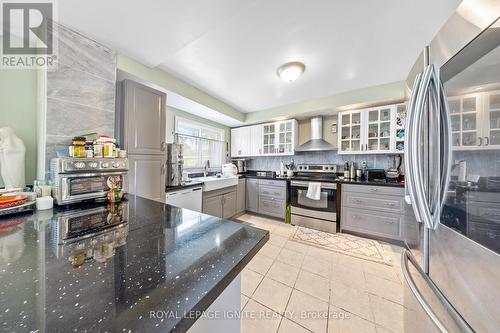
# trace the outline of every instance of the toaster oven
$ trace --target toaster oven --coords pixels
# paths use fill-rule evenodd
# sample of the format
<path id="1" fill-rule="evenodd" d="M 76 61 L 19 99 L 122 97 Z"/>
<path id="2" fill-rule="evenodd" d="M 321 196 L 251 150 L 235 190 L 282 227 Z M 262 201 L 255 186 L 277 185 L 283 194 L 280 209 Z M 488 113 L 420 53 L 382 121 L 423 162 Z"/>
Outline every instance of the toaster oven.
<path id="1" fill-rule="evenodd" d="M 51 160 L 50 169 L 52 184 L 52 194 L 57 204 L 61 205 L 95 199 L 105 199 L 111 184 L 115 184 L 123 189 L 125 182 L 125 177 L 128 171 L 128 160 L 125 158 L 116 158 L 112 159 L 106 158 L 55 158 Z"/>

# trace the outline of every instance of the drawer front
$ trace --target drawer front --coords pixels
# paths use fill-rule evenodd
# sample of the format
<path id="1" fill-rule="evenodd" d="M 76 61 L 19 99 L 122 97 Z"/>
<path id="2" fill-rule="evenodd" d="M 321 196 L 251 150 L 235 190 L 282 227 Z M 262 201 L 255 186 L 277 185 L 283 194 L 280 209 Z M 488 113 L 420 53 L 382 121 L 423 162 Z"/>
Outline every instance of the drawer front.
<path id="1" fill-rule="evenodd" d="M 468 208 L 468 213 L 471 218 L 477 217 L 481 219 L 484 219 L 497 222 L 500 221 L 500 207 L 498 206 L 491 205 L 487 206 L 472 204 L 470 204 Z"/>
<path id="2" fill-rule="evenodd" d="M 341 226 L 343 230 L 348 230 L 372 235 L 390 238 L 400 240 L 401 238 L 401 216 L 396 214 L 385 214 L 381 212 L 368 211 L 357 209 L 347 208 L 342 214 Z"/>
<path id="3" fill-rule="evenodd" d="M 282 187 L 286 188 L 286 181 L 282 180 L 273 180 L 263 179 L 259 179 L 259 183 L 260 185 L 264 185 L 273 186 Z"/>
<path id="4" fill-rule="evenodd" d="M 376 194 L 377 195 L 392 195 L 400 197 L 404 197 L 404 187 L 377 186 L 369 185 L 362 185 L 342 184 L 341 186 L 343 192 L 349 192 L 368 193 L 372 195 Z"/>
<path id="5" fill-rule="evenodd" d="M 482 244 L 495 251 L 500 251 L 500 225 L 493 223 L 480 223 L 469 221 L 467 228 L 467 234 L 470 239 L 479 241 Z"/>
<path id="6" fill-rule="evenodd" d="M 286 199 L 286 188 L 282 187 L 270 186 L 261 185 L 260 187 L 259 185 L 259 195 L 277 199 Z"/>
<path id="7" fill-rule="evenodd" d="M 403 198 L 395 196 L 385 195 L 376 195 L 363 193 L 353 192 L 343 192 L 342 201 L 342 206 L 356 208 L 372 209 L 386 212 L 397 213 L 404 213 Z"/>
<path id="8" fill-rule="evenodd" d="M 285 202 L 286 201 L 282 200 L 273 199 L 265 197 L 260 197 L 259 200 L 259 213 L 276 217 L 280 218 L 284 218 L 286 213 Z"/>
<path id="9" fill-rule="evenodd" d="M 494 192 L 477 192 L 471 191 L 467 193 L 468 197 L 468 200 L 472 201 L 483 202 L 491 203 L 498 207 L 500 206 L 499 202 L 498 201 L 498 193 Z"/>

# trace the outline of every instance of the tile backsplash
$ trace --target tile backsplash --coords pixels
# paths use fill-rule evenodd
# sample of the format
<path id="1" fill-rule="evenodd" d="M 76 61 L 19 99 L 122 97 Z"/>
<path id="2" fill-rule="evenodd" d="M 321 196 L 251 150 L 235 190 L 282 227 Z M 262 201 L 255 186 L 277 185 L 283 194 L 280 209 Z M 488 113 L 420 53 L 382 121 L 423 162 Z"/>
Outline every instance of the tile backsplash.
<path id="1" fill-rule="evenodd" d="M 452 157 L 453 163 L 457 163 L 461 160 L 467 161 L 467 175 L 479 175 L 485 177 L 500 177 L 500 150 L 477 150 L 475 151 L 457 151 L 453 152 Z M 451 174 L 457 175 L 457 170 L 455 167 L 455 171 Z"/>
<path id="2" fill-rule="evenodd" d="M 46 162 L 46 173 L 48 172 L 50 159 L 56 156 L 56 149 L 70 144 L 71 138 L 77 134 L 94 132 L 114 136 L 116 74 L 116 57 L 114 51 L 62 25 L 58 25 L 58 66 L 56 70 L 47 73 Z"/>
<path id="3" fill-rule="evenodd" d="M 247 168 L 250 170 L 260 170 L 275 171 L 279 170 L 281 161 L 287 164 L 293 159 L 296 164 L 336 164 L 342 167 L 345 161 L 354 161 L 359 167 L 362 161 L 366 161 L 369 168 L 382 168 L 387 169 L 392 167 L 395 154 L 363 155 L 338 155 L 336 151 L 325 151 L 323 152 L 308 152 L 298 153 L 292 156 L 276 156 L 256 157 L 247 161 Z M 401 168 L 404 168 L 403 163 Z"/>
<path id="4" fill-rule="evenodd" d="M 247 161 L 247 168 L 250 170 L 256 170 L 277 171 L 280 167 L 280 162 L 289 163 L 293 157 L 295 164 L 335 164 L 342 166 L 345 161 L 354 161 L 359 166 L 362 161 L 366 161 L 369 167 L 383 168 L 386 169 L 392 167 L 394 154 L 368 155 L 339 155 L 334 151 L 329 151 L 325 152 L 311 152 L 301 153 L 291 156 L 273 156 L 252 158 Z M 454 163 L 463 160 L 467 161 L 467 175 L 475 174 L 485 177 L 500 177 L 500 150 L 478 150 L 476 151 L 454 151 L 452 157 Z M 404 160 L 401 166 L 401 171 L 404 172 Z M 453 173 L 455 175 L 456 169 Z"/>

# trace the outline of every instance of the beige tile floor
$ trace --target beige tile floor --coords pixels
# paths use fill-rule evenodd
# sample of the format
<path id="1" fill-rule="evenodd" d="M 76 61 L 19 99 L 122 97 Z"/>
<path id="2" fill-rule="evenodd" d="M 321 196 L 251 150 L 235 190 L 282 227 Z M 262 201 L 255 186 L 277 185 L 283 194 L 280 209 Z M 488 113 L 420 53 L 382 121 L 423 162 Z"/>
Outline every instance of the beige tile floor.
<path id="1" fill-rule="evenodd" d="M 290 241 L 287 238 L 295 231 L 294 227 L 275 220 L 249 214 L 245 214 L 238 219 L 270 231 L 270 239 L 242 272 L 242 284 L 241 307 L 243 311 L 242 333 L 310 332 L 347 333 L 372 333 L 391 332 L 398 333 L 403 331 L 403 311 L 402 300 L 403 290 L 401 270 L 399 266 L 401 247 L 382 243 L 387 255 L 393 259 L 393 267 Z"/>

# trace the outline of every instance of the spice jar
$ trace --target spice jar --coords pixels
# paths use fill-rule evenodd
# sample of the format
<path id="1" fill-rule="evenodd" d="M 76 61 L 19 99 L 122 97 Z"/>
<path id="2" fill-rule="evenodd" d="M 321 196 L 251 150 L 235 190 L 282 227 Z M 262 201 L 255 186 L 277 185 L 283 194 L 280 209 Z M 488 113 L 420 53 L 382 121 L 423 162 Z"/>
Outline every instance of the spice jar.
<path id="1" fill-rule="evenodd" d="M 74 137 L 72 141 L 72 145 L 69 148 L 69 154 L 71 157 L 82 158 L 86 156 L 85 153 L 85 146 L 86 140 L 85 142 L 85 137 Z"/>
<path id="2" fill-rule="evenodd" d="M 104 148 L 103 144 L 97 143 L 96 142 L 93 146 L 94 153 L 94 157 L 97 158 L 103 158 L 103 154 Z"/>
<path id="3" fill-rule="evenodd" d="M 115 148 L 115 144 L 111 142 L 108 142 L 104 144 L 104 157 L 107 158 L 114 158 Z"/>
<path id="4" fill-rule="evenodd" d="M 93 146 L 93 142 L 91 141 L 87 141 L 85 145 L 85 157 L 89 158 L 93 158 L 94 156 Z"/>

